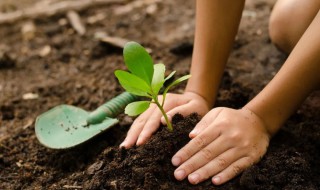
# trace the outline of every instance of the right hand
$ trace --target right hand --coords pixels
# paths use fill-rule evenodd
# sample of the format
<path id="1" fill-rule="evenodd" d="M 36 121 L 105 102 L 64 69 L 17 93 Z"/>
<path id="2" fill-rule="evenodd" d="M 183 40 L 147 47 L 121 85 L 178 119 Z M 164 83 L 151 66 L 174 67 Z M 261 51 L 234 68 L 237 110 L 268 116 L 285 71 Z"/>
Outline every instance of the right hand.
<path id="1" fill-rule="evenodd" d="M 146 111 L 136 118 L 127 134 L 127 136 L 123 142 L 121 143 L 120 147 L 129 148 L 136 144 L 138 146 L 144 144 L 160 126 L 160 121 L 165 125 L 165 121 L 160 111 L 156 105 L 152 104 Z M 203 116 L 209 111 L 210 107 L 205 99 L 201 96 L 195 93 L 191 92 L 186 92 L 183 94 L 174 94 L 168 93 L 164 105 L 164 109 L 167 114 L 169 121 L 176 113 L 180 113 L 181 115 L 186 116 L 190 114 L 195 112 L 202 116 Z M 160 102 L 162 101 L 162 94 L 158 97 Z"/>

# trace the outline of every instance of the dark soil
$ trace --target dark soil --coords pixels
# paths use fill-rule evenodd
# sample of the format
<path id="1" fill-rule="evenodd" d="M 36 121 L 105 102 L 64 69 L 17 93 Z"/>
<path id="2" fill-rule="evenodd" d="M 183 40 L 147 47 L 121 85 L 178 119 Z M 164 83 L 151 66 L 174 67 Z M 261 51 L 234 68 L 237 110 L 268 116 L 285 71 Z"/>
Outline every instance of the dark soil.
<path id="1" fill-rule="evenodd" d="M 260 162 L 245 171 L 234 179 L 222 186 L 213 186 L 209 180 L 196 186 L 191 185 L 186 181 L 179 182 L 173 178 L 174 167 L 170 163 L 172 155 L 188 141 L 188 133 L 200 119 L 195 113 L 185 118 L 178 115 L 174 117 L 175 132 L 170 133 L 162 126 L 146 145 L 126 150 L 118 148 L 133 120 L 123 114 L 119 115 L 120 124 L 86 143 L 74 148 L 65 150 L 51 150 L 41 145 L 36 138 L 34 131 L 34 121 L 38 115 L 59 104 L 71 104 L 87 110 L 92 110 L 123 91 L 115 79 L 113 72 L 117 69 L 124 69 L 121 50 L 99 42 L 93 37 L 99 32 L 136 41 L 152 49 L 152 57 L 157 61 L 163 61 L 167 66 L 168 74 L 175 69 L 179 77 L 188 73 L 193 45 L 194 10 L 193 1 L 176 0 L 178 1 L 164 0 L 151 4 L 135 8 L 124 15 L 115 15 L 113 11 L 126 4 L 115 4 L 92 8 L 78 12 L 87 30 L 85 35 L 81 36 L 76 33 L 66 19 L 66 14 L 61 14 L 30 20 L 22 20 L 15 23 L 0 25 L 0 189 L 166 189 L 170 189 L 279 190 L 309 190 L 320 189 L 320 94 L 316 92 L 309 97 L 272 140 L 267 153 Z M 239 108 L 243 106 L 267 84 L 281 66 L 286 57 L 271 44 L 267 31 L 268 19 L 274 0 L 248 0 L 238 34 L 223 78 L 216 105 Z M 35 24 L 35 34 L 26 36 L 20 30 L 31 21 Z M 92 22 L 92 17 L 100 18 L 96 15 L 104 15 L 102 20 Z M 10 2 L 4 5 L 0 4 L 0 10 L 11 7 Z M 174 92 L 182 93 L 183 85 L 174 89 Z M 30 99 L 30 93 L 38 95 Z"/>

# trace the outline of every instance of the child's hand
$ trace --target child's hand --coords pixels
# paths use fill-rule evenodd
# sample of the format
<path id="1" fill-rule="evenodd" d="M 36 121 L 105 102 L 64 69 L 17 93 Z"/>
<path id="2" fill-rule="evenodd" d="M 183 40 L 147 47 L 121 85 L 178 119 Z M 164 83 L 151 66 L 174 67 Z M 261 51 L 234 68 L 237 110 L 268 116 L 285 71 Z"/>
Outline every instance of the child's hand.
<path id="1" fill-rule="evenodd" d="M 164 123 L 164 119 L 162 119 L 162 115 L 159 109 L 155 105 L 151 105 L 149 108 L 134 121 L 127 135 L 126 139 L 122 142 L 121 147 L 130 148 L 135 144 L 137 145 L 141 145 L 145 143 L 158 128 L 160 125 L 160 120 Z M 195 93 L 190 92 L 186 92 L 183 94 L 167 94 L 164 109 L 167 113 L 169 119 L 170 121 L 174 114 L 179 113 L 185 116 L 193 112 L 197 112 L 199 115 L 204 116 L 209 110 L 209 106 L 205 99 Z M 160 103 L 162 99 L 162 96 L 159 96 Z"/>
<path id="2" fill-rule="evenodd" d="M 215 108 L 208 113 L 204 117 L 196 126 L 189 136 L 193 138 L 188 144 L 177 152 L 172 159 L 172 165 L 179 166 L 174 173 L 177 180 L 182 180 L 188 176 L 189 183 L 196 184 L 205 180 L 211 177 L 214 184 L 219 185 L 231 179 L 253 164 L 259 161 L 266 152 L 269 143 L 270 137 L 262 120 L 249 110 L 244 108 L 240 110 L 236 110 L 227 108 Z"/>

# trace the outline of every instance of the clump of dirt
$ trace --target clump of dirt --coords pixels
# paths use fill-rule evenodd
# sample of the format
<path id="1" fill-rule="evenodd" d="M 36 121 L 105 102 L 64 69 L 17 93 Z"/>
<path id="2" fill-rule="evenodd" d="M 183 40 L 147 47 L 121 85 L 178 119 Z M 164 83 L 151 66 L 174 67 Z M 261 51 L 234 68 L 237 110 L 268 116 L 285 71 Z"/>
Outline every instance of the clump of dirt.
<path id="1" fill-rule="evenodd" d="M 172 156 L 190 140 L 188 136 L 189 133 L 201 118 L 196 114 L 192 114 L 184 118 L 178 114 L 173 117 L 174 133 L 170 132 L 163 126 L 156 132 L 149 142 L 142 146 L 129 149 L 120 149 L 117 147 L 112 147 L 105 149 L 103 153 L 92 165 L 88 167 L 86 172 L 88 175 L 84 184 L 85 189 L 200 189 L 255 189 L 259 190 L 268 189 L 283 189 L 316 190 L 319 184 L 318 179 L 320 173 L 312 168 L 318 165 L 316 162 L 319 157 L 319 153 L 314 154 L 320 147 L 307 140 L 299 141 L 295 135 L 283 129 L 275 136 L 270 145 L 269 151 L 259 163 L 249 168 L 237 177 L 224 185 L 218 186 L 213 186 L 210 179 L 197 185 L 190 185 L 187 180 L 180 182 L 176 180 L 173 175 L 175 168 L 171 163 Z"/>
<path id="2" fill-rule="evenodd" d="M 164 189 L 177 188 L 178 186 L 185 190 L 185 186 L 175 180 L 173 174 L 174 168 L 171 163 L 170 159 L 174 154 L 178 150 L 189 141 L 188 134 L 199 120 L 199 117 L 195 114 L 193 114 L 184 119 L 181 115 L 174 115 L 173 120 L 174 132 L 169 132 L 166 128 L 162 126 L 152 139 L 143 146 L 131 148 L 132 149 L 119 149 L 118 147 L 107 149 L 94 165 L 98 165 L 100 163 L 106 163 L 99 170 L 95 171 L 89 183 L 84 185 L 88 189 L 158 189 L 156 188 Z"/>
<path id="3" fill-rule="evenodd" d="M 15 61 L 7 52 L 4 52 L 0 50 L 0 69 L 6 69 L 15 67 L 16 62 Z"/>
<path id="4" fill-rule="evenodd" d="M 0 110 L 2 114 L 2 120 L 10 120 L 14 119 L 15 115 L 14 117 L 14 108 L 12 106 L 8 105 L 2 105 L 0 108 Z"/>
<path id="5" fill-rule="evenodd" d="M 320 154 L 312 154 L 313 151 L 317 151 L 318 146 L 314 146 L 309 142 L 303 142 L 303 149 L 309 149 L 308 151 L 295 147 L 294 144 L 302 146 L 302 142 L 299 142 L 292 134 L 282 131 L 272 140 L 270 149 L 264 159 L 259 163 L 246 170 L 241 176 L 240 183 L 245 189 L 255 189 L 259 190 L 268 189 L 289 189 L 296 190 L 305 189 L 316 190 L 319 184 L 318 181 L 319 176 L 315 175 L 313 169 L 314 163 L 312 164 L 319 155 Z M 287 142 L 284 144 L 280 142 Z M 267 186 L 266 182 L 269 182 Z"/>

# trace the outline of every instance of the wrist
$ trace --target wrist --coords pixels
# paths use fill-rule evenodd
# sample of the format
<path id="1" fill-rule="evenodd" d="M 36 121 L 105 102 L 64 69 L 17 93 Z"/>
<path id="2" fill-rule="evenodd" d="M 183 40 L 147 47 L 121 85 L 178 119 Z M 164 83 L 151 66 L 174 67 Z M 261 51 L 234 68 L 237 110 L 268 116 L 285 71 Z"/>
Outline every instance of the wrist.
<path id="1" fill-rule="evenodd" d="M 246 104 L 242 109 L 248 112 L 258 118 L 262 123 L 270 137 L 271 137 L 276 134 L 276 133 L 280 128 L 281 124 L 277 124 L 280 123 L 275 121 L 279 119 L 271 118 L 267 118 L 269 117 L 265 115 L 258 111 L 254 106 Z"/>
<path id="2" fill-rule="evenodd" d="M 195 91 L 189 90 L 191 89 L 186 89 L 184 93 L 184 94 L 195 98 L 196 99 L 200 99 L 204 102 L 205 102 L 206 105 L 208 110 L 210 110 L 212 107 L 213 103 L 211 103 L 215 100 L 209 100 L 199 93 Z"/>
<path id="3" fill-rule="evenodd" d="M 262 126 L 265 131 L 266 135 L 267 133 L 270 139 L 274 134 L 272 131 L 270 131 L 266 123 L 262 117 L 257 114 L 249 108 L 245 106 L 240 109 L 241 110 L 248 116 L 246 117 L 254 118 L 255 123 L 257 122 L 260 124 L 256 124 Z"/>

